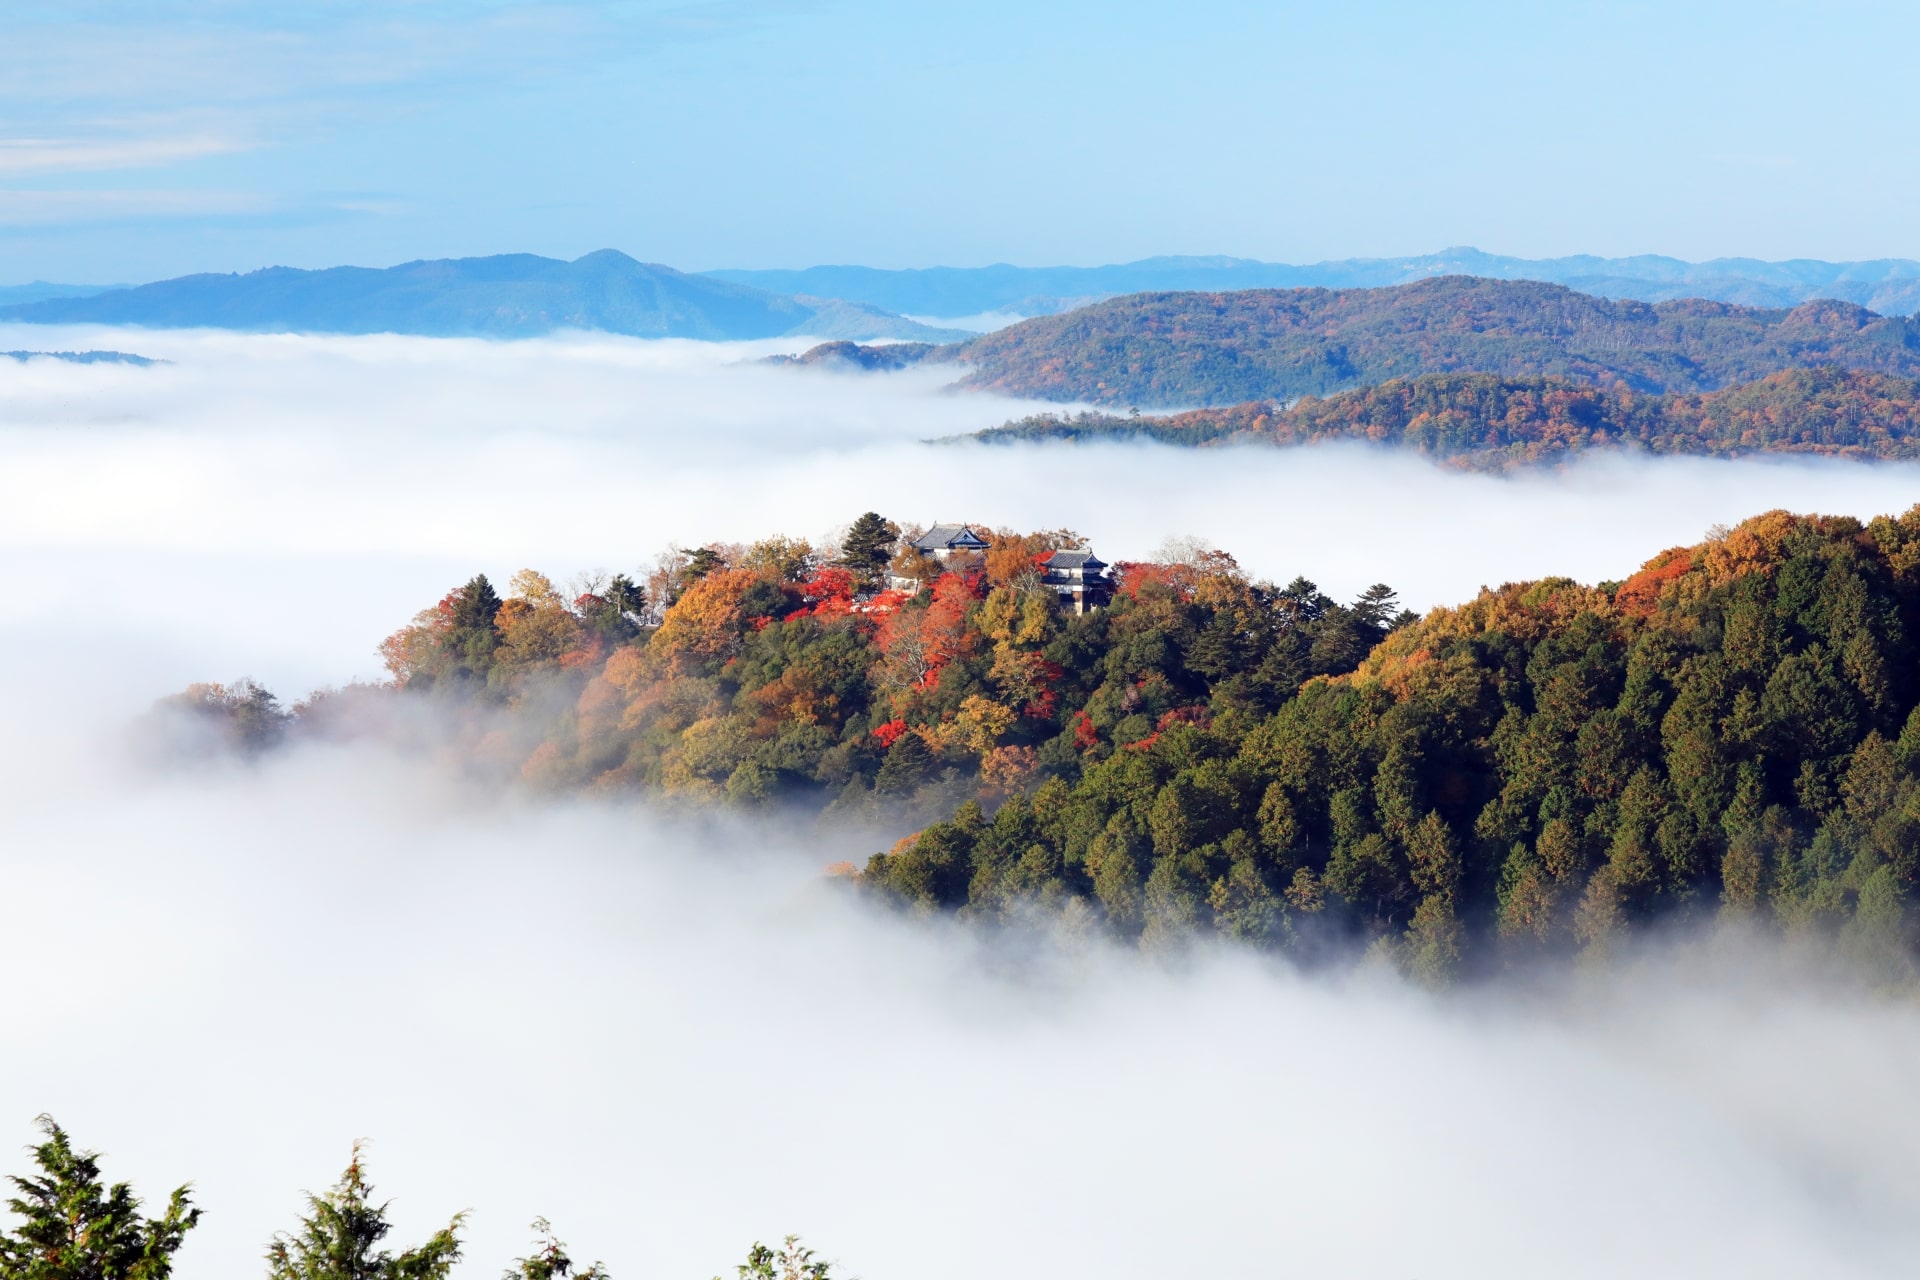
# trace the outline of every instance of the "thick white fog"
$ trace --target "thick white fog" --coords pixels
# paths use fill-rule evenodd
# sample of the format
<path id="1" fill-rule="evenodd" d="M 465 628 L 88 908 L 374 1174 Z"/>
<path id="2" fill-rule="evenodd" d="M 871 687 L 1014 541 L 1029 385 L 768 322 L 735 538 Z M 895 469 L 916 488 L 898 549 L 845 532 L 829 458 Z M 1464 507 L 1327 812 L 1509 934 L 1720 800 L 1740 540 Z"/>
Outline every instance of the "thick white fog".
<path id="1" fill-rule="evenodd" d="M 937 373 L 855 378 L 742 364 L 765 349 L 589 339 L 510 343 L 0 330 L 0 347 L 121 348 L 174 361 L 151 369 L 0 360 L 0 704 L 0 962 L 9 978 L 0 1035 L 0 1171 L 46 1109 L 151 1197 L 190 1178 L 209 1215 L 182 1255 L 182 1276 L 256 1276 L 261 1249 L 364 1138 L 407 1241 L 471 1208 L 468 1277 L 493 1275 L 525 1246 L 536 1213 L 620 1280 L 715 1276 L 753 1241 L 795 1230 L 867 1280 L 1077 1276 L 1886 1276 L 1906 1274 L 1920 1240 L 1920 1104 L 1906 1076 L 1920 1056 L 1920 1018 L 1910 1005 L 1815 976 L 1762 946 L 1724 938 L 1542 988 L 1427 997 L 1377 972 L 1307 979 L 1233 953 L 1147 961 L 1069 937 L 1013 955 L 957 930 L 870 913 L 820 879 L 823 864 L 871 851 L 860 836 L 673 825 L 639 807 L 522 804 L 375 747 L 305 749 L 254 768 L 142 773 L 116 748 L 118 726 L 185 680 L 255 674 L 287 693 L 375 672 L 377 639 L 473 570 L 632 568 L 671 543 L 824 532 L 861 512 L 1082 529 L 1108 559 L 1143 555 L 1171 535 L 1199 533 L 1271 577 L 1305 573 L 1342 596 L 1384 578 L 1420 607 L 1546 571 L 1617 577 L 1658 549 L 1771 506 L 1871 514 L 1910 506 L 1920 472 L 1883 467 L 1612 463 L 1522 480 L 1459 476 L 1375 452 L 923 447 L 921 439 L 998 423 L 1028 406 L 941 392 Z"/>
<path id="2" fill-rule="evenodd" d="M 709 1277 L 758 1239 L 798 1230 L 864 1277 L 1299 1275 L 1341 1277 L 1898 1276 L 1920 1242 L 1919 1107 L 1906 1076 L 1920 1045 L 1914 1012 L 1788 974 L 1731 943 L 1719 962 L 1664 962 L 1548 992 L 1484 991 L 1437 1001 L 1375 974 L 1309 980 L 1227 953 L 1157 964 L 1085 944 L 1008 956 L 946 927 L 870 915 L 819 880 L 823 862 L 863 848 L 754 830 L 673 828 L 635 808 L 525 808 L 375 751 L 312 750 L 258 769 L 139 781 L 100 757 L 48 760 L 49 738 L 14 730 L 0 793 L 9 821 L 0 963 L 11 977 L 0 1045 L 0 1138 L 26 1143 L 30 1116 L 47 1108 L 150 1194 L 191 1177 L 210 1214 L 183 1256 L 184 1275 L 255 1275 L 259 1250 L 343 1164 L 351 1138 L 370 1137 L 376 1184 L 394 1198 L 403 1241 L 471 1208 L 470 1276 L 498 1275 L 538 1213 L 618 1277 Z"/>

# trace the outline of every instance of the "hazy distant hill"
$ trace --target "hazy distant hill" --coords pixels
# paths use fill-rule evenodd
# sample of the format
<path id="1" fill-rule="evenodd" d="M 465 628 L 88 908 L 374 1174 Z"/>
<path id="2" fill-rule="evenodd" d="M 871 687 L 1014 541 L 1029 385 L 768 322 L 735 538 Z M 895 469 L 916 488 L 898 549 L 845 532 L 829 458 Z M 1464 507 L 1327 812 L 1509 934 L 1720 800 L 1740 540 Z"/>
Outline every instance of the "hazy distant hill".
<path id="1" fill-rule="evenodd" d="M 809 367 L 816 366 L 859 372 L 889 372 L 925 362 L 938 349 L 930 344 L 906 342 L 869 346 L 843 340 L 820 344 L 799 355 L 774 355 L 763 361 L 768 364 Z"/>
<path id="2" fill-rule="evenodd" d="M 413 262 L 386 269 L 347 267 L 313 270 L 276 267 L 244 274 L 200 274 L 81 298 L 59 298 L 0 308 L 0 320 L 345 333 L 389 332 L 441 336 L 525 337 L 571 327 L 631 335 L 719 340 L 767 338 L 799 334 L 833 338 L 944 338 L 953 336 L 855 302 L 796 298 L 635 260 L 614 250 L 601 250 L 570 262 L 524 254 Z"/>
<path id="3" fill-rule="evenodd" d="M 72 298 L 92 296 L 112 290 L 127 287 L 122 285 L 89 286 L 35 281 L 24 285 L 0 286 L 0 306 L 8 306 L 59 298 Z"/>
<path id="4" fill-rule="evenodd" d="M 1829 367 L 1780 371 L 1758 380 L 1715 392 L 1649 395 L 1555 378 L 1509 378 L 1488 374 L 1431 374 L 1284 405 L 1260 401 L 1162 416 L 1091 414 L 1031 417 L 970 436 L 989 443 L 1048 440 L 1152 439 L 1185 446 L 1227 442 L 1296 445 L 1351 440 L 1413 450 L 1440 461 L 1483 470 L 1562 460 L 1591 450 L 1627 446 L 1655 453 L 1719 456 L 1788 453 L 1882 460 L 1920 459 L 1920 382 L 1899 376 Z"/>
<path id="5" fill-rule="evenodd" d="M 1595 298 L 1552 284 L 1441 277 L 1395 288 L 1350 290 L 1258 290 L 1228 293 L 1158 293 L 1127 296 L 1061 315 L 1036 318 L 935 352 L 932 357 L 971 365 L 963 384 L 1019 396 L 1105 405 L 1173 408 L 1295 398 L 1436 372 L 1473 372 L 1621 383 L 1645 392 L 1703 391 L 1760 378 L 1782 369 L 1830 364 L 1905 376 L 1920 375 L 1920 321 L 1881 316 L 1845 302 L 1811 302 L 1792 309 L 1758 309 L 1700 300 L 1651 304 Z"/>
<path id="6" fill-rule="evenodd" d="M 997 310 L 1030 315 L 1053 314 L 1096 300 L 1130 293 L 1181 290 L 1211 291 L 1299 287 L 1351 288 L 1392 286 L 1446 274 L 1559 283 L 1594 295 L 1654 301 L 1699 297 L 1763 307 L 1790 307 L 1814 298 L 1837 298 L 1892 316 L 1920 312 L 1920 262 L 1896 259 L 1837 263 L 1808 260 L 1778 262 L 1733 258 L 1694 263 L 1653 255 L 1611 259 L 1585 255 L 1535 261 L 1458 248 L 1416 257 L 1330 261 L 1309 265 L 1291 265 L 1228 257 L 1159 257 L 1111 266 L 1028 268 L 1008 266 L 890 270 L 850 266 L 822 266 L 799 270 L 725 270 L 708 273 L 714 277 L 776 291 L 801 292 L 858 300 L 906 314 L 956 317 Z"/>

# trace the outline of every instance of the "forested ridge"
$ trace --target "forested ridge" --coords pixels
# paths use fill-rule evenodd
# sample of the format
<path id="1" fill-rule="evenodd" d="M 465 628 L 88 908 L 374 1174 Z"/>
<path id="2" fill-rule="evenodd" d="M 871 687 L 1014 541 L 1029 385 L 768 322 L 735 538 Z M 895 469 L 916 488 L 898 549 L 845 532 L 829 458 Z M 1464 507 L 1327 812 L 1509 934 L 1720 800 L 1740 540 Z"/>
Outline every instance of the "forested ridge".
<path id="1" fill-rule="evenodd" d="M 1022 397 L 1110 406 L 1175 409 L 1297 399 L 1435 373 L 1481 373 L 1621 386 L 1643 393 L 1698 393 L 1750 382 L 1785 369 L 1826 365 L 1911 377 L 1920 376 L 1920 320 L 1879 315 L 1850 303 L 1814 300 L 1790 309 L 1758 308 L 1694 299 L 1649 304 L 1589 296 L 1556 284 L 1449 276 L 1384 289 L 1279 289 L 1135 294 L 1020 323 L 967 341 L 917 352 L 916 358 L 968 365 L 960 385 Z"/>
<path id="2" fill-rule="evenodd" d="M 1033 558 L 1073 535 L 999 533 L 977 563 L 919 564 L 924 591 L 862 594 L 891 555 L 895 572 L 916 569 L 887 524 L 869 513 L 832 556 L 782 538 L 744 548 L 703 548 L 641 585 L 620 578 L 567 600 L 530 570 L 501 598 L 475 577 L 385 643 L 393 685 L 315 696 L 290 721 L 263 690 L 197 686 L 173 705 L 247 743 L 340 730 L 371 702 L 439 705 L 455 724 L 467 759 L 543 790 L 631 791 L 702 806 L 799 807 L 833 818 L 921 827 L 847 876 L 878 898 L 987 921 L 1061 912 L 1153 945 L 1201 932 L 1304 955 L 1332 939 L 1373 946 L 1435 981 L 1535 955 L 1594 949 L 1649 921 L 1733 916 L 1842 944 L 1898 967 L 1913 943 L 1908 899 L 1920 867 L 1920 719 L 1914 635 L 1920 620 L 1920 509 L 1870 522 L 1774 512 L 1657 558 L 1617 583 L 1516 583 L 1413 620 L 1382 585 L 1343 607 L 1302 579 L 1281 587 L 1249 579 L 1225 553 L 1195 551 L 1122 566 L 1111 606 L 1075 616 L 1032 573 Z"/>
<path id="3" fill-rule="evenodd" d="M 1264 401 L 1165 415 L 1037 415 L 965 437 L 996 443 L 1051 439 L 1084 441 L 1147 438 L 1180 445 L 1255 443 L 1287 446 L 1347 440 L 1404 448 L 1458 467 L 1494 469 L 1564 461 L 1597 450 L 1628 448 L 1651 453 L 1730 457 L 1777 453 L 1904 461 L 1920 457 L 1920 381 L 1895 375 L 1822 366 L 1787 370 L 1715 393 L 1644 394 L 1618 384 L 1598 386 L 1557 378 L 1513 378 L 1490 374 L 1432 374 L 1282 405 Z"/>

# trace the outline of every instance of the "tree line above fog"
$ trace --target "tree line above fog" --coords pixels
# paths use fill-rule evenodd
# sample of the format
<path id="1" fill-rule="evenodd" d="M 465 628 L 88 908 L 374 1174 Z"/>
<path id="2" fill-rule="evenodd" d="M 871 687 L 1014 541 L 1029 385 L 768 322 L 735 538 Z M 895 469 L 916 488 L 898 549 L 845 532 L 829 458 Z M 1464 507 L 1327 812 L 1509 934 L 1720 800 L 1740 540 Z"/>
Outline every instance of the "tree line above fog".
<path id="1" fill-rule="evenodd" d="M 176 1258 L 204 1216 L 187 1185 L 174 1189 L 159 1216 L 142 1216 L 142 1203 L 129 1184 L 104 1182 L 98 1153 L 77 1148 L 65 1128 L 44 1114 L 37 1120 L 44 1140 L 28 1149 L 34 1170 L 7 1178 L 17 1193 L 5 1202 L 14 1223 L 0 1230 L 0 1280 L 169 1280 Z M 453 1213 L 448 1225 L 413 1247 L 396 1249 L 386 1240 L 392 1230 L 387 1202 L 375 1201 L 361 1144 L 356 1143 L 348 1166 L 331 1190 L 304 1196 L 307 1208 L 293 1231 L 277 1233 L 265 1246 L 266 1280 L 447 1280 L 463 1256 L 466 1212 Z M 534 1219 L 534 1247 L 502 1272 L 505 1280 L 611 1280 L 603 1263 L 579 1266 L 544 1218 Z M 831 1267 L 790 1235 L 778 1250 L 756 1242 L 735 1272 L 739 1280 L 831 1280 Z"/>
<path id="2" fill-rule="evenodd" d="M 1408 450 L 1455 468 L 1494 470 L 1565 462 L 1584 455 L 1623 449 L 1654 454 L 1732 457 L 1771 453 L 1892 461 L 1920 459 L 1920 381 L 1893 375 L 1823 366 L 1787 370 L 1715 393 L 1641 394 L 1617 384 L 1598 386 L 1565 379 L 1474 374 L 1432 374 L 1285 404 L 1264 401 L 1164 415 L 1038 414 L 963 438 L 995 443 L 1148 439 L 1183 446 L 1258 444 L 1284 446 L 1352 441 Z"/>
<path id="3" fill-rule="evenodd" d="M 457 587 L 382 644 L 392 682 L 317 694 L 286 714 L 264 689 L 199 685 L 171 702 L 169 713 L 249 748 L 305 737 L 417 734 L 424 709 L 466 766 L 541 794 L 628 794 L 672 806 L 811 816 L 829 834 L 892 827 L 904 837 L 870 857 L 854 845 L 836 874 L 874 899 L 999 927 L 1043 917 L 1155 948 L 1209 934 L 1308 960 L 1366 949 L 1431 982 L 1605 950 L 1617 939 L 1660 922 L 1730 920 L 1836 946 L 1891 977 L 1910 974 L 1920 858 L 1920 510 L 1871 522 L 1771 512 L 1592 587 L 1561 579 L 1509 585 L 1419 619 L 1398 611 L 1385 585 L 1341 605 L 1301 578 L 1282 586 L 1250 578 L 1226 553 L 1189 547 L 1118 567 L 1111 604 L 1075 615 L 1035 571 L 1036 558 L 1079 541 L 1070 531 L 994 532 L 982 556 L 929 562 L 871 512 L 825 552 L 788 538 L 669 557 L 645 584 L 622 576 L 564 591 L 526 570 L 501 594 L 482 576 Z"/>

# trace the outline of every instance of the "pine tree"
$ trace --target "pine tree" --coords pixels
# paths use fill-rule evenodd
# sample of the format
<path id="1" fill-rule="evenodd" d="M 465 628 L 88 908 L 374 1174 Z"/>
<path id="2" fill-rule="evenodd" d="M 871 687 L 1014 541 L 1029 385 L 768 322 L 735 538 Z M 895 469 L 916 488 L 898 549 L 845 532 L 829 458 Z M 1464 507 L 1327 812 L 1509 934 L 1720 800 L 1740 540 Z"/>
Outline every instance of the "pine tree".
<path id="1" fill-rule="evenodd" d="M 852 571 L 863 589 L 872 590 L 880 585 L 882 576 L 893 556 L 895 544 L 899 537 L 898 527 L 877 513 L 869 511 L 860 516 L 852 525 L 843 539 L 837 564 Z"/>
<path id="2" fill-rule="evenodd" d="M 621 618 L 639 619 L 645 616 L 647 605 L 646 588 L 634 582 L 627 574 L 615 574 L 609 582 L 604 595 L 607 605 Z"/>
<path id="3" fill-rule="evenodd" d="M 450 595 L 450 625 L 443 644 L 450 658 L 448 673 L 459 679 L 484 679 L 491 666 L 499 638 L 494 624 L 501 607 L 501 600 L 485 575 L 481 573 Z"/>
<path id="4" fill-rule="evenodd" d="M 387 1204 L 371 1202 L 372 1186 L 365 1180 L 360 1143 L 356 1143 L 349 1165 L 334 1189 L 322 1195 L 307 1195 L 309 1210 L 296 1234 L 278 1234 L 268 1247 L 269 1280 L 444 1280 L 462 1254 L 458 1233 L 466 1215 L 457 1213 L 447 1227 L 422 1244 L 397 1255 L 377 1247 L 391 1229 L 386 1217 Z"/>
<path id="5" fill-rule="evenodd" d="M 138 1214 L 140 1203 L 126 1183 L 101 1186 L 97 1153 L 75 1151 L 65 1131 L 48 1115 L 37 1118 L 47 1140 L 31 1150 L 41 1175 L 9 1178 L 19 1194 L 5 1203 L 22 1222 L 15 1230 L 0 1234 L 0 1280 L 166 1280 L 187 1231 L 198 1223 L 201 1211 L 192 1207 L 186 1185 L 173 1191 L 164 1216 L 146 1219 Z"/>

